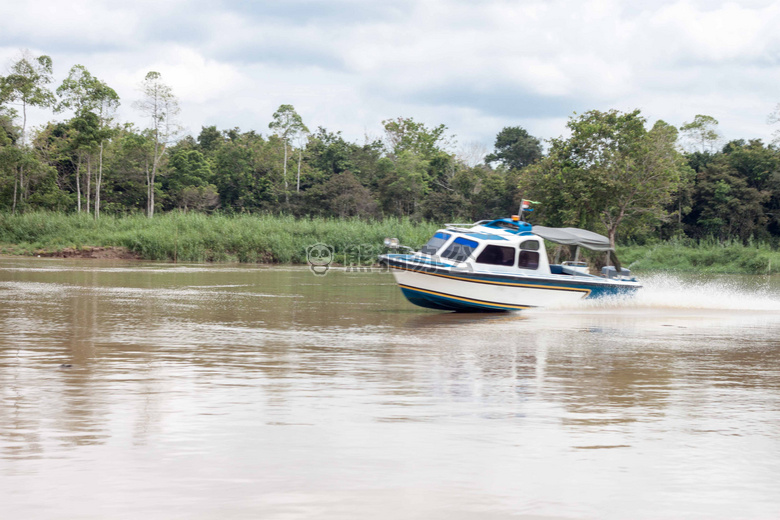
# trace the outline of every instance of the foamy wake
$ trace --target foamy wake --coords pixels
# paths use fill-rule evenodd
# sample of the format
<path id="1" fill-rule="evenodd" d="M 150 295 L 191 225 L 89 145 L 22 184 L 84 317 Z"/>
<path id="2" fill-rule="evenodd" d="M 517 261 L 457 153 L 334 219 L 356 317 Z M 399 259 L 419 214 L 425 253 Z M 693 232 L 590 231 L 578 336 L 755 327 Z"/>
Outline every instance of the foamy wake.
<path id="1" fill-rule="evenodd" d="M 652 275 L 641 277 L 643 287 L 634 296 L 584 300 L 581 308 L 600 309 L 692 309 L 715 310 L 756 311 L 766 312 L 780 311 L 780 285 L 770 285 L 770 279 L 762 277 L 751 280 L 743 278 L 694 279 L 670 275 Z"/>

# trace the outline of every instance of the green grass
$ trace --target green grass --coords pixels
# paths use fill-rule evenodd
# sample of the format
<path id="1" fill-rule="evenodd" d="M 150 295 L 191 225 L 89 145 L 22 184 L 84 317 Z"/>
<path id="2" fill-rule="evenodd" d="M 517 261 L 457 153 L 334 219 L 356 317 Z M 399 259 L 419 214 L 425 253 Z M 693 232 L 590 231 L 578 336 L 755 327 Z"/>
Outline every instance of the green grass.
<path id="1" fill-rule="evenodd" d="M 298 219 L 282 216 L 246 215 L 232 216 L 174 212 L 155 216 L 152 220 L 140 215 L 123 217 L 103 216 L 97 221 L 87 215 L 66 215 L 44 211 L 13 216 L 0 214 L 0 254 L 32 254 L 90 247 L 123 247 L 147 260 L 198 262 L 249 262 L 306 263 L 306 249 L 317 243 L 327 244 L 334 250 L 336 263 L 350 263 L 371 264 L 382 250 L 383 238 L 390 236 L 399 238 L 402 244 L 418 247 L 425 243 L 437 228 L 436 224 L 414 223 L 406 219 L 388 219 L 373 222 L 354 219 Z"/>
<path id="2" fill-rule="evenodd" d="M 662 271 L 737 274 L 780 274 L 780 252 L 765 244 L 752 244 L 746 245 L 735 241 L 722 243 L 712 239 L 698 241 L 684 240 L 673 240 L 652 245 L 638 246 L 637 245 L 618 247 L 617 252 L 623 264 L 637 271 Z"/>
<path id="3" fill-rule="evenodd" d="M 299 219 L 283 216 L 253 215 L 210 215 L 174 212 L 155 216 L 152 220 L 142 216 L 105 216 L 96 222 L 91 216 L 45 212 L 36 212 L 13 216 L 0 213 L 0 254 L 28 255 L 94 247 L 122 247 L 146 260 L 194 262 L 264 262 L 305 264 L 307 248 L 317 243 L 327 244 L 334 250 L 336 263 L 369 265 L 374 262 L 377 254 L 383 251 L 382 242 L 385 237 L 398 237 L 402 244 L 420 248 L 440 225 L 435 223 L 416 223 L 406 219 L 386 219 L 382 221 L 364 221 L 356 219 Z M 623 264 L 639 272 L 659 271 L 768 274 L 780 273 L 780 252 L 765 244 L 745 245 L 738 242 L 722 243 L 715 240 L 674 240 L 657 244 L 618 246 L 618 254 Z"/>

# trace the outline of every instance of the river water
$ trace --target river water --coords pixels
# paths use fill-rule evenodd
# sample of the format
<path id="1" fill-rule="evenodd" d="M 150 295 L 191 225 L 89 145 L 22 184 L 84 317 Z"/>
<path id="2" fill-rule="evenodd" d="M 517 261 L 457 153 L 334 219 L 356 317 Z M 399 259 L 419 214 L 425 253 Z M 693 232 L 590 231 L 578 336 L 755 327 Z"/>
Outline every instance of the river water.
<path id="1" fill-rule="evenodd" d="M 184 265 L 0 258 L 0 518 L 5 519 L 300 519 L 482 519 L 624 518 L 780 519 L 780 280 L 766 277 L 686 278 L 651 276 L 637 299 L 506 314 L 458 315 L 418 309 L 405 301 L 388 273 L 334 270 L 317 277 L 306 268 Z"/>

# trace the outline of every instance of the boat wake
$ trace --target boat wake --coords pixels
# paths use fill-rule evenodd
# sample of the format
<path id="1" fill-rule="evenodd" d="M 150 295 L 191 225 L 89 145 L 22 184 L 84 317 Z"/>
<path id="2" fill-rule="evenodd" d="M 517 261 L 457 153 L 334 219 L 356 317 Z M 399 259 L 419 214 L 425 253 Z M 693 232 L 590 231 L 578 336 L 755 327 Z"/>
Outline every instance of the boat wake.
<path id="1" fill-rule="evenodd" d="M 752 279 L 739 278 L 695 279 L 665 275 L 642 276 L 643 288 L 633 296 L 582 300 L 577 306 L 569 305 L 557 307 L 559 309 L 602 310 L 648 310 L 652 309 L 663 310 L 693 310 L 771 312 L 780 312 L 780 285 L 770 285 L 769 279 L 764 277 Z"/>

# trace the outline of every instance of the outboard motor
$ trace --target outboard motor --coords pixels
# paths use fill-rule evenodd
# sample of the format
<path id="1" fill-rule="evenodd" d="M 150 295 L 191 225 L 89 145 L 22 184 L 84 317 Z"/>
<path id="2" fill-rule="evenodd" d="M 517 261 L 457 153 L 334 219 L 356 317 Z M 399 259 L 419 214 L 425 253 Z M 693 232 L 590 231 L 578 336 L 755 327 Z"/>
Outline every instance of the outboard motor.
<path id="1" fill-rule="evenodd" d="M 603 277 L 610 279 L 626 279 L 630 278 L 630 270 L 625 268 L 621 268 L 619 272 L 615 266 L 604 266 L 601 271 Z"/>

